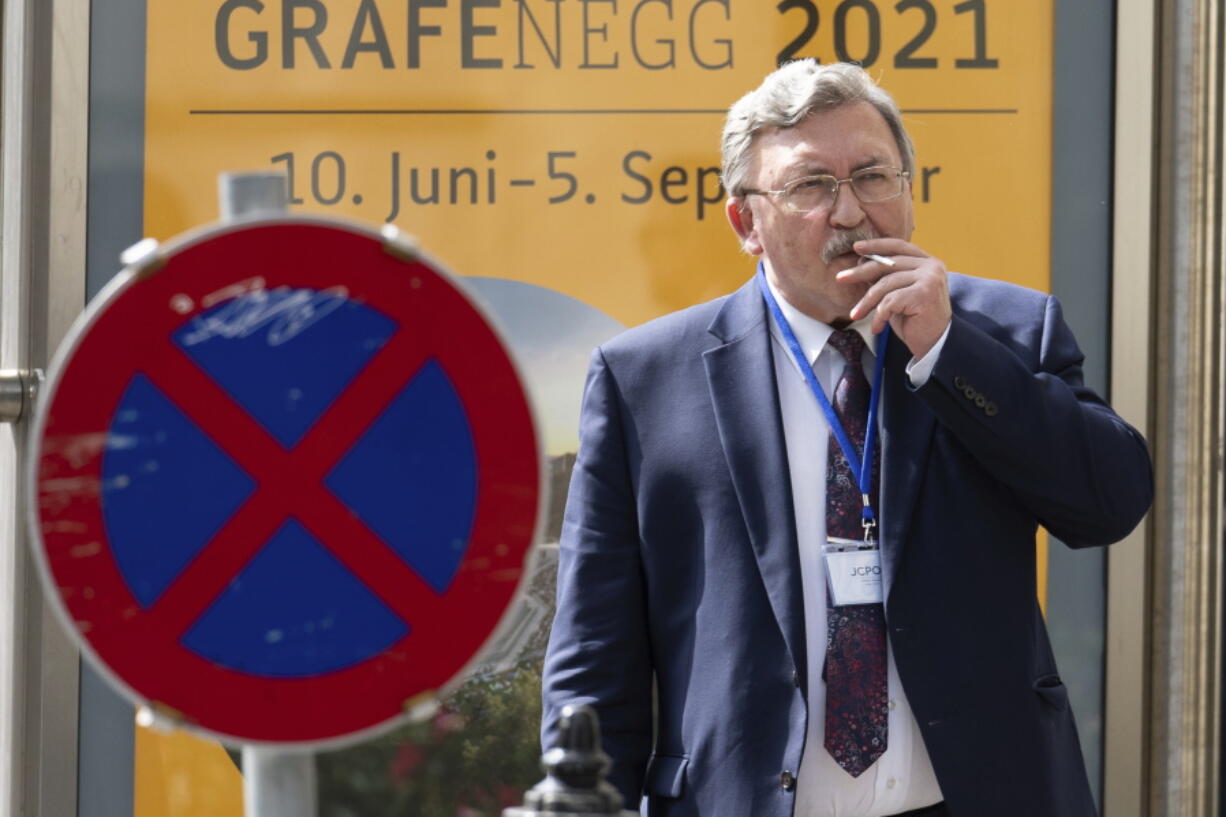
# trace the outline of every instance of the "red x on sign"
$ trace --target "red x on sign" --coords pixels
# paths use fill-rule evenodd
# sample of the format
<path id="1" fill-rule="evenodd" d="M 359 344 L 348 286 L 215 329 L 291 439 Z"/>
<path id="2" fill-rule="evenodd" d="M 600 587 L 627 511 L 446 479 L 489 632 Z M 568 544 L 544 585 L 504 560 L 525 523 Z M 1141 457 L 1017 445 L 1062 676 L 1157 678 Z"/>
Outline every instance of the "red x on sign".
<path id="1" fill-rule="evenodd" d="M 54 364 L 36 421 L 35 534 L 52 594 L 85 648 L 132 698 L 167 710 L 199 730 L 241 741 L 331 742 L 383 724 L 451 682 L 498 628 L 521 583 L 541 498 L 540 458 L 531 410 L 511 358 L 479 309 L 425 259 L 391 254 L 378 234 L 308 218 L 211 229 L 166 247 L 153 274 L 121 276 L 89 307 Z"/>

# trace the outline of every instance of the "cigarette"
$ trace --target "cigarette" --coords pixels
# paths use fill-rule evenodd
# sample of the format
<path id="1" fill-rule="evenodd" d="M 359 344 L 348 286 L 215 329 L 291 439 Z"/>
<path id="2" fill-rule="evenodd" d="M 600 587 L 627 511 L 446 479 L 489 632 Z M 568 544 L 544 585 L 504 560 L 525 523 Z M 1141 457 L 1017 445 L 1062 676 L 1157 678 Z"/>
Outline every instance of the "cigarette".
<path id="1" fill-rule="evenodd" d="M 861 257 L 874 261 L 875 261 L 888 267 L 893 267 L 896 265 L 894 260 L 891 258 L 877 254 L 866 254 Z"/>

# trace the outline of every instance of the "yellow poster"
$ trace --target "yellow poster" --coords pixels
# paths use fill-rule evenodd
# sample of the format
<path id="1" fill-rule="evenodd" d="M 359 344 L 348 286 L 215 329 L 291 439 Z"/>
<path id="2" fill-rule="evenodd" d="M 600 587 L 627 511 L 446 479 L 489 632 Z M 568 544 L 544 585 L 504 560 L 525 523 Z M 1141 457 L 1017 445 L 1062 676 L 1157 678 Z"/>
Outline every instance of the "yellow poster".
<path id="1" fill-rule="evenodd" d="M 785 57 L 859 60 L 899 101 L 918 149 L 916 242 L 957 270 L 1045 288 L 1048 281 L 1051 58 L 1051 4 L 972 0 L 783 0 L 779 3 L 744 0 L 221 0 L 189 3 L 149 0 L 145 232 L 161 239 L 216 217 L 216 176 L 224 170 L 279 168 L 290 173 L 294 209 L 398 224 L 460 274 L 526 281 L 575 297 L 628 325 L 731 290 L 752 272 L 723 219 L 717 142 L 725 109 Z"/>
<path id="2" fill-rule="evenodd" d="M 374 225 L 393 222 L 492 302 L 522 360 L 542 415 L 555 495 L 564 489 L 575 439 L 583 367 L 591 347 L 619 329 L 733 290 L 754 271 L 724 219 L 719 171 L 719 138 L 725 110 L 781 61 L 797 57 L 860 62 L 898 100 L 917 149 L 915 242 L 955 270 L 1045 289 L 1049 287 L 1052 46 L 1052 0 L 376 0 L 148 0 L 144 232 L 161 240 L 217 218 L 217 175 L 227 170 L 280 169 L 290 174 L 292 210 L 349 217 Z M 440 771 L 432 770 L 422 740 L 453 747 L 457 768 L 474 756 L 445 742 L 472 725 L 460 710 L 371 756 L 368 811 L 344 810 L 360 799 L 353 776 L 320 781 L 344 793 L 322 803 L 325 813 L 375 813 L 379 807 L 431 815 Z M 528 757 L 528 782 L 535 776 L 533 716 L 509 707 L 501 738 L 528 730 L 523 747 L 486 740 L 483 758 Z M 493 814 L 523 782 L 506 771 L 504 790 L 483 790 L 436 813 Z M 138 786 L 151 785 L 168 770 L 148 764 L 137 769 Z M 172 815 L 151 795 L 145 814 Z M 554 502 L 545 535 L 557 527 L 561 502 Z M 540 642 L 539 618 L 522 627 Z M 532 683 L 523 683 L 523 700 L 533 699 Z M 550 588 L 533 589 L 546 605 Z"/>

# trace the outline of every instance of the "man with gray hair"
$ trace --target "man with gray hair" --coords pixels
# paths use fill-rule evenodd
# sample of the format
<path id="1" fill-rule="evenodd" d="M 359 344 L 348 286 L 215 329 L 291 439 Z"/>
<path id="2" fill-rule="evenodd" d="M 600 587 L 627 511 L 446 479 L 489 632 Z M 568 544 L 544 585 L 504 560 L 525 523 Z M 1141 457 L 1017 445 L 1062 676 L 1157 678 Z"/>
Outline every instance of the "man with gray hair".
<path id="1" fill-rule="evenodd" d="M 760 817 L 1092 817 L 1096 814 L 1064 686 L 1059 679 L 1036 597 L 1034 530 L 1040 524 L 1073 548 L 1108 544 L 1125 536 L 1146 513 L 1153 489 L 1145 441 L 1082 382 L 1082 355 L 1053 297 L 1004 283 L 955 275 L 911 241 L 913 148 L 894 100 L 858 67 L 801 60 L 780 68 L 730 109 L 722 138 L 727 217 L 746 252 L 760 258 L 756 275 L 735 293 L 634 328 L 594 352 L 584 398 L 578 453 L 560 542 L 558 608 L 544 670 L 545 745 L 563 704 L 588 702 L 599 711 L 616 786 L 648 815 Z"/>

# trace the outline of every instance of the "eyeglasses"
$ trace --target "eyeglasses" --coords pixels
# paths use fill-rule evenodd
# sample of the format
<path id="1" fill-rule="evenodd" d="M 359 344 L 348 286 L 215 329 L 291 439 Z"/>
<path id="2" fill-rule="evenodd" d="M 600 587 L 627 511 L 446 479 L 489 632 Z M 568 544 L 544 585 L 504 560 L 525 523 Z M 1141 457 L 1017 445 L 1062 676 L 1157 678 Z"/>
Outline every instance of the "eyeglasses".
<path id="1" fill-rule="evenodd" d="M 791 181 L 778 190 L 766 190 L 746 189 L 742 195 L 769 195 L 779 197 L 785 207 L 793 212 L 807 212 L 835 206 L 842 183 L 849 183 L 859 202 L 866 204 L 889 200 L 902 194 L 905 188 L 904 182 L 909 179 L 910 173 L 894 167 L 884 166 L 875 166 L 858 170 L 847 179 L 839 179 L 831 175 L 816 175 L 799 178 Z"/>

